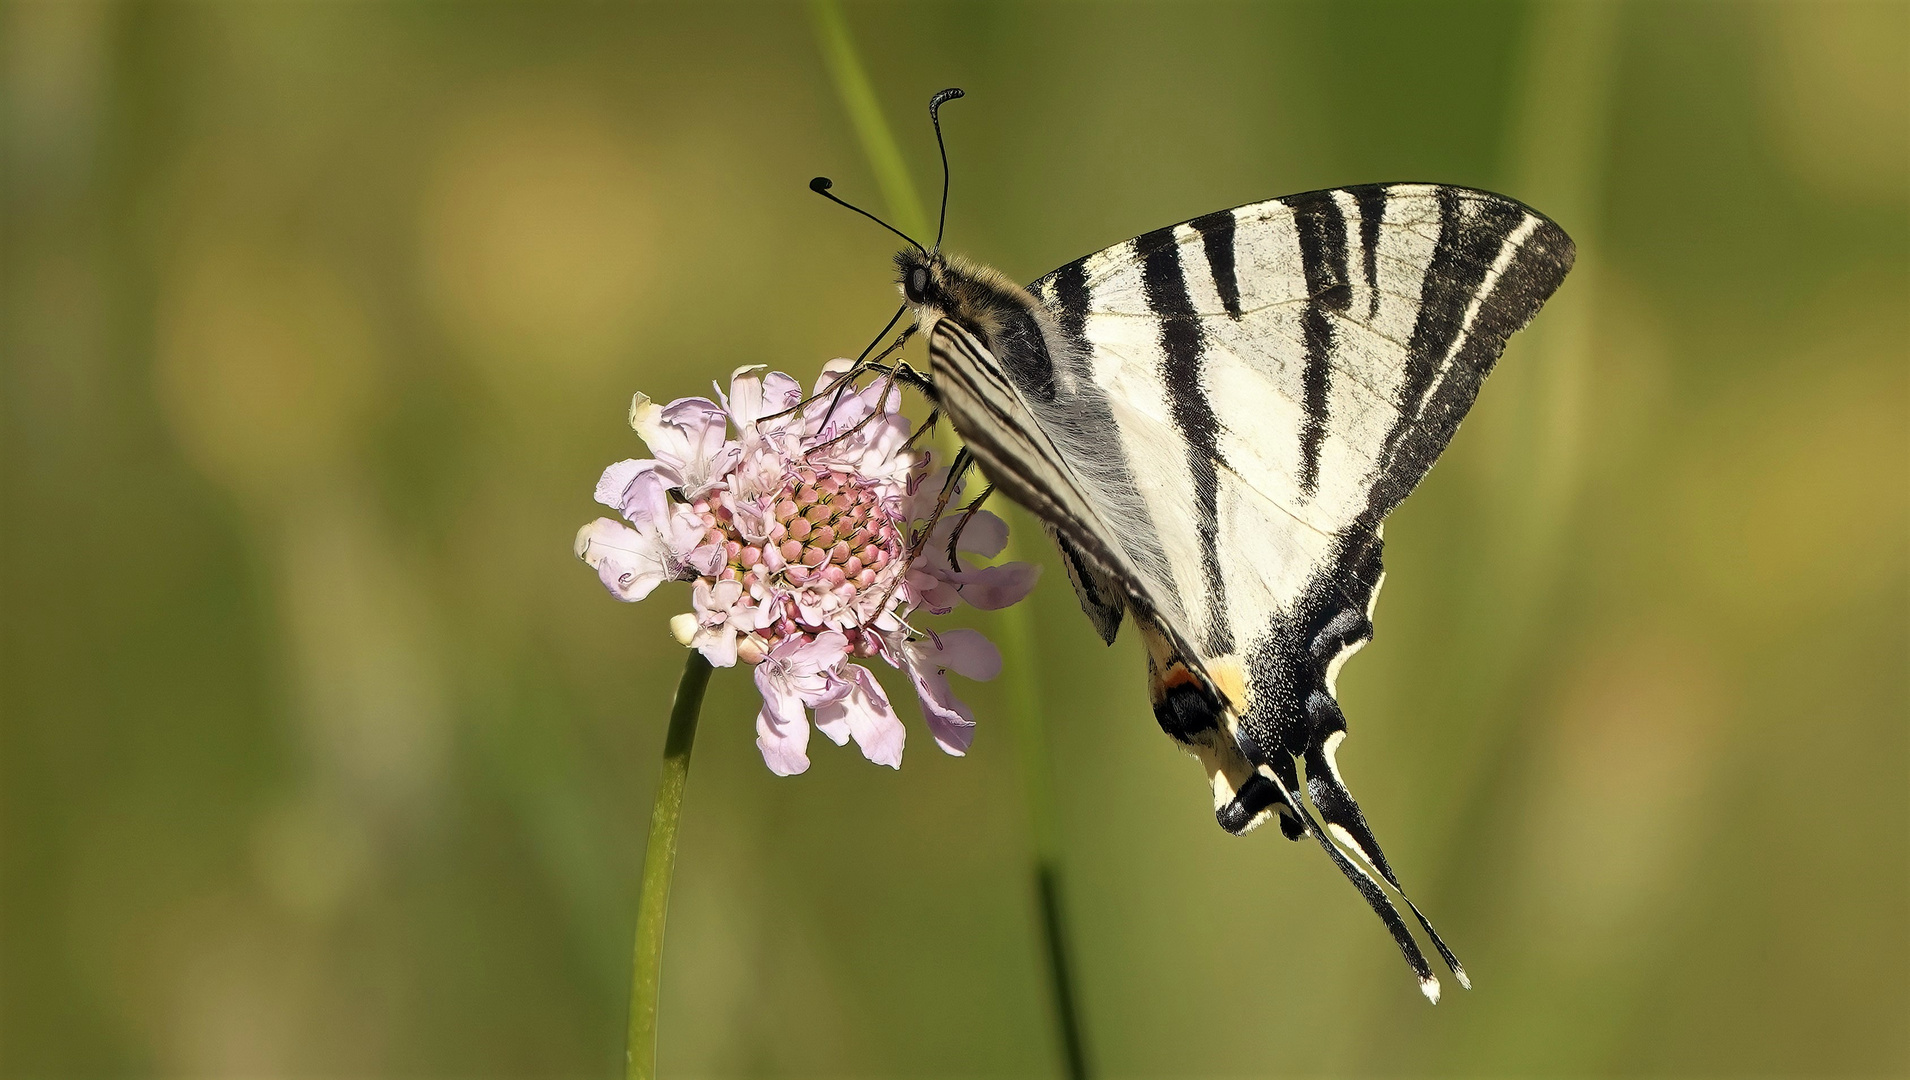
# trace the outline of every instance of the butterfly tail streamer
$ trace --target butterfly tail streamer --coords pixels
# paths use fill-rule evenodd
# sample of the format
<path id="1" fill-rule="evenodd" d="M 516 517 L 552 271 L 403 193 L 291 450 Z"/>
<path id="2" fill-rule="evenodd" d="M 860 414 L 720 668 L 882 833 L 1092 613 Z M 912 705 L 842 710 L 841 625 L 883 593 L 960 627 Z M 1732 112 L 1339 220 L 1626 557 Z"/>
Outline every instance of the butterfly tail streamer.
<path id="1" fill-rule="evenodd" d="M 1471 984 L 1463 966 L 1426 917 L 1408 895 L 1388 863 L 1362 812 L 1320 746 L 1308 749 L 1303 759 L 1306 770 L 1308 795 L 1334 838 L 1347 847 L 1390 886 L 1405 903 L 1432 942 L 1437 952 L 1463 988 L 1470 989 Z M 1355 865 L 1364 880 L 1372 880 L 1362 867 Z"/>
<path id="2" fill-rule="evenodd" d="M 1429 962 L 1407 924 L 1376 879 L 1348 857 L 1328 835 L 1298 795 L 1271 767 L 1260 773 L 1276 782 L 1287 806 L 1316 838 L 1324 851 L 1387 927 L 1418 980 L 1422 993 L 1434 1004 L 1439 1000 L 1440 984 Z M 1441 945 L 1442 956 L 1448 956 Z"/>
<path id="3" fill-rule="evenodd" d="M 1312 733 L 1301 759 L 1305 767 L 1308 795 L 1336 840 L 1349 849 L 1399 895 L 1412 912 L 1461 986 L 1470 990 L 1470 980 L 1459 961 L 1407 893 L 1384 854 L 1363 813 L 1341 777 L 1334 754 L 1348 727 L 1334 695 L 1322 687 L 1309 694 L 1306 709 Z"/>

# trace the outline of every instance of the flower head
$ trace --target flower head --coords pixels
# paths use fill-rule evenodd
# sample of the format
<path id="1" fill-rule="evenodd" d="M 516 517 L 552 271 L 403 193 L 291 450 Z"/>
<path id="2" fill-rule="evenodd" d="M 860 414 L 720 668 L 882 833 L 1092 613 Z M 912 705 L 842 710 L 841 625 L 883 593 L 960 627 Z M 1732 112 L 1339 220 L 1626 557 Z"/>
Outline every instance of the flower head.
<path id="1" fill-rule="evenodd" d="M 684 397 L 661 407 L 640 393 L 632 401 L 631 422 L 656 458 L 621 462 L 608 468 L 597 486 L 597 500 L 621 511 L 629 526 L 601 518 L 580 530 L 575 548 L 618 599 L 641 600 L 664 580 L 693 580 L 692 610 L 670 620 L 674 636 L 717 666 L 751 665 L 764 703 L 757 720 L 758 745 L 770 770 L 784 776 L 805 771 L 812 709 L 815 727 L 839 746 L 853 739 L 868 760 L 899 768 L 906 731 L 873 673 L 853 661 L 878 658 L 910 675 L 935 742 L 949 754 L 963 755 L 973 737 L 974 717 L 948 686 L 946 670 L 985 680 L 1000 670 L 1000 655 L 978 632 L 921 630 L 910 621 L 921 613 L 946 614 L 960 601 L 989 610 L 1017 602 L 1033 588 L 1039 568 L 1025 563 L 960 567 L 950 561 L 949 549 L 992 558 L 1006 547 L 1006 524 L 986 510 L 963 515 L 940 517 L 947 470 L 931 471 L 930 453 L 913 448 L 897 389 L 883 380 L 861 388 L 848 379 L 850 360 L 827 364 L 807 403 L 795 378 L 757 366 L 737 369 L 720 401 Z"/>

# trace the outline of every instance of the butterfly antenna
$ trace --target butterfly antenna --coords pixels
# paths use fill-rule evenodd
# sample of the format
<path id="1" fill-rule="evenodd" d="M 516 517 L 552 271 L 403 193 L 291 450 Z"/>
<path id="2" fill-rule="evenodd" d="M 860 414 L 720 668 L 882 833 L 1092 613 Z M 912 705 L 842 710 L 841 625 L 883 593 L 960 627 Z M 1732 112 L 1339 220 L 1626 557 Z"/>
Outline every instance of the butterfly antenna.
<path id="1" fill-rule="evenodd" d="M 937 139 L 944 175 L 944 181 L 935 247 L 939 250 L 944 233 L 949 190 L 949 166 L 943 137 L 939 122 L 939 108 L 946 102 L 966 96 L 960 88 L 951 87 L 938 92 L 932 98 L 928 108 Z"/>
<path id="2" fill-rule="evenodd" d="M 838 204 L 870 219 L 901 238 L 926 256 L 928 251 L 914 239 L 875 215 L 843 200 L 831 193 L 832 182 L 827 176 L 817 176 L 810 181 L 809 186 L 811 190 Z"/>
<path id="3" fill-rule="evenodd" d="M 856 364 L 860 366 L 869 355 L 907 311 L 907 304 L 898 307 L 897 312 L 893 315 L 885 326 L 860 353 L 856 359 Z M 905 335 L 913 332 L 913 326 L 904 331 Z"/>

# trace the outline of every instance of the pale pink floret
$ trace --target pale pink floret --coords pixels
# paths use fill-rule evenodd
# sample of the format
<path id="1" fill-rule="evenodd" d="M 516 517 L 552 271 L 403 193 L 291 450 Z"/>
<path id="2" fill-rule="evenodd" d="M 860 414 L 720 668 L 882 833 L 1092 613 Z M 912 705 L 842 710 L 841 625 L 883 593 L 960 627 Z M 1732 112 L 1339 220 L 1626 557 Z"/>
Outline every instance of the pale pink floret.
<path id="1" fill-rule="evenodd" d="M 908 573 L 908 583 L 916 602 L 933 614 L 948 614 L 961 600 L 980 610 L 997 610 L 1018 602 L 1031 592 L 1039 578 L 1039 565 L 1017 562 L 984 568 L 971 562 L 958 571 L 948 558 L 949 540 L 960 523 L 961 513 L 946 513 L 931 532 L 921 554 Z M 990 511 L 978 510 L 961 526 L 956 551 L 991 558 L 1000 554 L 1007 542 L 1007 523 Z M 947 470 L 941 470 L 910 497 L 912 517 L 925 518 L 933 512 Z"/>
<path id="2" fill-rule="evenodd" d="M 889 701 L 886 693 L 869 670 L 862 666 L 845 662 L 841 666 L 841 675 L 851 684 L 848 692 L 838 701 L 816 708 L 815 727 L 840 747 L 852 736 L 868 761 L 899 770 L 907 731 Z"/>
<path id="3" fill-rule="evenodd" d="M 973 629 L 956 629 L 913 641 L 892 639 L 885 650 L 894 654 L 890 662 L 904 669 L 913 681 L 931 732 L 942 750 L 957 757 L 965 754 L 973 738 L 975 723 L 970 708 L 953 694 L 944 673 L 950 669 L 978 681 L 992 680 L 1000 671 L 1003 662 L 998 650 L 982 635 Z"/>
<path id="4" fill-rule="evenodd" d="M 742 584 L 737 579 L 712 581 L 705 578 L 696 581 L 693 590 L 693 611 L 698 627 L 689 645 L 698 649 L 714 667 L 729 667 L 736 663 L 738 652 L 738 636 L 758 629 L 758 610 Z"/>
<path id="5" fill-rule="evenodd" d="M 639 600 L 664 580 L 693 580 L 692 610 L 670 621 L 674 634 L 717 666 L 752 664 L 764 704 L 758 719 L 758 746 L 772 771 L 785 776 L 806 771 L 811 709 L 816 729 L 840 746 L 852 739 L 870 761 L 899 768 L 907 732 L 873 673 L 850 660 L 876 656 L 909 674 L 938 747 L 963 755 L 973 738 L 974 715 L 950 690 L 946 671 L 990 679 L 1000 668 L 1000 655 L 973 629 L 937 634 L 910 625 L 911 612 L 946 613 L 962 601 L 983 609 L 1008 606 L 1028 594 L 1039 569 L 1026 563 L 952 566 L 946 552 L 957 514 L 947 514 L 925 537 L 947 470 L 930 474 L 927 452 L 911 449 L 899 389 L 878 379 L 863 387 L 837 382 L 851 361 L 827 364 L 816 386 L 820 398 L 796 410 L 803 393 L 795 379 L 760 366 L 738 368 L 718 403 L 689 397 L 660 406 L 636 394 L 630 420 L 657 458 L 619 462 L 606 470 L 597 487 L 598 500 L 619 510 L 631 526 L 600 518 L 579 532 L 577 550 L 619 599 Z M 970 517 L 959 543 L 961 553 L 993 559 L 1006 547 L 1006 524 L 983 510 Z"/>
<path id="6" fill-rule="evenodd" d="M 688 499 L 697 499 L 719 485 L 741 457 L 741 448 L 725 440 L 726 412 L 714 403 L 704 398 L 683 398 L 660 407 L 640 393 L 633 396 L 630 417 L 632 425 L 656 457 L 660 469 Z"/>
<path id="7" fill-rule="evenodd" d="M 598 571 L 605 586 L 618 599 L 631 602 L 643 599 L 661 582 L 678 578 L 688 568 L 700 573 L 715 573 L 721 561 L 722 548 L 705 542 L 706 534 L 700 522 L 678 508 L 672 508 L 653 462 L 624 461 L 607 469 L 597 488 L 597 500 L 620 510 L 635 529 L 601 517 L 581 528 L 575 540 L 575 553 Z"/>
<path id="8" fill-rule="evenodd" d="M 811 640 L 791 636 L 776 645 L 756 667 L 754 678 L 764 702 L 757 721 L 758 745 L 770 770 L 781 776 L 805 772 L 809 766 L 806 749 L 810 732 L 806 709 L 830 705 L 848 694 L 851 685 L 836 673 L 847 653 L 847 640 L 841 633 L 827 632 Z"/>
<path id="9" fill-rule="evenodd" d="M 718 394 L 736 431 L 740 460 L 728 479 L 729 490 L 740 500 L 759 501 L 776 493 L 792 465 L 793 456 L 800 453 L 802 414 L 775 415 L 793 408 L 802 397 L 800 385 L 791 376 L 759 366 L 740 368 L 733 374 L 729 394 Z"/>
<path id="10" fill-rule="evenodd" d="M 781 431 L 800 422 L 801 417 L 795 414 L 771 419 L 764 419 L 793 408 L 802 398 L 800 383 L 784 373 L 770 371 L 765 364 L 737 368 L 733 373 L 728 395 L 718 392 L 731 422 L 739 432 L 746 432 L 754 425 L 760 424 L 766 432 Z"/>

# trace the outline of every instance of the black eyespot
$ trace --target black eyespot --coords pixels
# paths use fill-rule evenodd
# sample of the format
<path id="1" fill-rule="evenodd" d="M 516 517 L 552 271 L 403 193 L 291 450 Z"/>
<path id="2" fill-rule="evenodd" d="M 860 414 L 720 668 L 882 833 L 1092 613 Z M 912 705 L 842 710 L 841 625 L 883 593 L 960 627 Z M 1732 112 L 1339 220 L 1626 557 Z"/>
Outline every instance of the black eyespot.
<path id="1" fill-rule="evenodd" d="M 927 299 L 929 284 L 929 273 L 925 267 L 917 266 L 910 270 L 905 281 L 905 292 L 910 302 L 919 304 Z"/>

